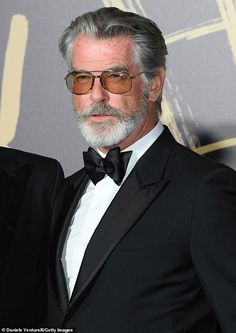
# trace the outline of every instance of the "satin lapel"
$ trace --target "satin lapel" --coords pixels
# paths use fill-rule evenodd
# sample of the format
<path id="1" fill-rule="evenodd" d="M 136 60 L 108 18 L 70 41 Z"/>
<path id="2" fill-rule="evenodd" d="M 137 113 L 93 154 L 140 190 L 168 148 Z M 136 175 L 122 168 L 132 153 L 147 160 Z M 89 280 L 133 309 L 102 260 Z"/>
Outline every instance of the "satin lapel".
<path id="1" fill-rule="evenodd" d="M 8 168 L 1 164 L 0 167 L 2 171 L 1 176 L 1 182 L 0 205 L 0 221 L 1 219 L 0 231 L 2 239 L 0 246 L 0 258 L 2 262 L 6 260 L 6 264 L 7 262 L 8 254 L 11 248 L 11 243 L 21 215 L 23 205 L 28 183 L 31 173 L 33 167 L 30 165 L 18 166 L 14 168 Z"/>
<path id="2" fill-rule="evenodd" d="M 82 170 L 67 180 L 57 200 L 56 207 L 57 212 L 55 215 L 54 219 L 56 219 L 54 235 L 53 240 L 52 251 L 50 267 L 51 271 L 52 287 L 54 290 L 54 294 L 59 307 L 65 312 L 66 312 L 69 303 L 67 288 L 63 269 L 61 260 L 63 248 L 65 241 L 68 229 L 80 198 L 88 181 L 88 178 L 83 170 Z"/>
<path id="3" fill-rule="evenodd" d="M 116 197 L 103 217 L 87 248 L 76 285 L 70 302 L 72 307 L 73 304 L 85 289 L 97 273 L 113 250 L 122 238 L 137 221 L 140 216 L 156 197 L 167 183 L 167 180 L 160 181 L 154 184 L 140 188 L 140 184 L 137 182 L 135 173 L 128 180 L 126 185 L 121 188 Z M 127 201 L 129 204 L 129 209 L 123 209 L 127 206 Z M 132 188 L 132 193 L 130 190 L 130 185 Z"/>
<path id="4" fill-rule="evenodd" d="M 14 166 L 9 163 L 3 163 L 6 161 L 1 161 L 0 163 L 0 167 L 8 178 L 9 182 L 13 183 L 14 185 L 24 191 L 33 168 L 33 165 L 29 164 L 21 165 L 20 164 L 15 162 Z M 12 164 L 12 161 L 8 161 L 11 162 Z"/>
<path id="5" fill-rule="evenodd" d="M 31 173 L 33 169 L 33 165 L 27 164 L 28 165 L 21 166 L 19 167 L 9 174 L 8 178 L 9 180 L 9 185 L 11 185 L 11 193 L 9 193 L 14 202 L 12 202 L 12 208 L 12 212 L 15 211 L 15 220 L 20 217 L 20 212 L 23 207 L 23 203 L 25 195 L 27 190 L 28 182 L 30 178 Z M 15 208 L 14 210 L 13 208 L 14 206 Z"/>
<path id="6" fill-rule="evenodd" d="M 106 212 L 92 237 L 86 250 L 80 272 L 70 302 L 70 310 L 67 319 L 71 316 L 83 292 L 99 271 L 109 256 L 120 241 L 138 220 L 140 216 L 157 197 L 166 186 L 168 186 L 169 179 L 165 179 L 164 173 L 167 162 L 170 155 L 173 150 L 177 145 L 166 129 L 165 134 L 159 139 L 139 161 L 136 166 L 122 186 Z M 128 204 L 128 208 L 124 209 Z"/>
<path id="7" fill-rule="evenodd" d="M 27 187 L 28 181 L 30 177 L 33 166 L 29 164 L 22 166 L 18 165 L 14 167 L 8 168 L 1 163 L 0 167 L 2 171 L 1 182 L 1 196 L 2 196 L 0 204 L 3 205 L 1 212 L 6 210 L 8 207 L 8 213 L 12 216 L 12 220 L 16 224 L 21 210 L 23 201 Z M 6 221 L 9 227 L 13 228 L 10 221 Z M 6 216 L 7 218 L 7 213 Z"/>

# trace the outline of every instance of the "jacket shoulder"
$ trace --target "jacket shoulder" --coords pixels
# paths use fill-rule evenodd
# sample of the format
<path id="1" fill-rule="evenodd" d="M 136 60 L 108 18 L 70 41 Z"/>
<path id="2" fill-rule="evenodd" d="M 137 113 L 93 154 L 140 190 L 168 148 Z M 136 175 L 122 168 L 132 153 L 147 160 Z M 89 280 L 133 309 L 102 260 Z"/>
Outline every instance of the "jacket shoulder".
<path id="1" fill-rule="evenodd" d="M 24 151 L 16 149 L 3 147 L 0 147 L 0 167 L 1 167 L 7 171 L 10 172 L 22 166 L 30 164 L 31 165 L 35 168 L 40 169 L 43 173 L 43 170 L 47 170 L 48 173 L 51 170 L 56 170 L 60 173 L 63 174 L 63 172 L 60 163 L 55 159 L 48 157 L 29 152 Z"/>
<path id="2" fill-rule="evenodd" d="M 208 158 L 195 152 L 188 148 L 179 144 L 177 144 L 176 148 L 173 152 L 168 164 L 168 169 L 171 170 L 174 168 L 177 172 L 181 174 L 190 175 L 196 177 L 202 177 L 212 172 L 218 171 L 222 171 L 229 172 L 236 175 L 236 171 L 228 166 L 215 161 Z"/>

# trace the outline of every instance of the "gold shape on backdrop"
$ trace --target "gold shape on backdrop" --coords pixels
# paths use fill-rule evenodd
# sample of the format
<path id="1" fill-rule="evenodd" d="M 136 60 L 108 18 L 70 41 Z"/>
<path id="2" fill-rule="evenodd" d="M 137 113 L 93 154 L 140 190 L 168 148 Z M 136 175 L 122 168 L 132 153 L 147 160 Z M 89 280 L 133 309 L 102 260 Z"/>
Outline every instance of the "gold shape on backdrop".
<path id="1" fill-rule="evenodd" d="M 141 3 L 141 0 L 133 0 L 135 1 L 129 0 L 125 1 L 121 0 L 103 0 L 103 3 L 105 7 L 109 7 L 111 6 L 119 8 L 122 10 L 126 10 L 134 12 L 137 12 L 137 10 L 143 14 L 141 15 L 147 16 L 147 15 Z"/>
<path id="2" fill-rule="evenodd" d="M 221 31 L 226 31 L 228 39 L 229 46 L 231 50 L 234 63 L 236 64 L 236 8 L 234 0 L 216 0 L 220 15 L 220 17 L 198 25 L 194 27 L 188 27 L 165 36 L 165 38 L 167 45 L 182 40 L 189 40 Z M 195 151 L 201 154 L 205 154 L 216 150 L 230 147 L 236 145 L 236 138 L 232 138 L 212 143 L 204 146 L 196 147 L 196 139 L 191 134 L 186 125 L 184 123 L 182 128 L 186 137 L 187 137 L 189 146 Z M 184 143 L 183 137 L 178 127 L 174 117 L 174 112 L 171 107 L 170 103 L 164 95 L 162 104 L 163 113 L 161 118 L 164 123 L 168 124 L 173 134 L 178 142 Z M 121 0 L 103 0 L 104 6 L 115 6 L 123 10 L 129 10 L 137 13 L 139 12 L 145 16 L 147 16 L 140 1 L 136 0 L 123 1 Z M 180 104 L 177 99 L 174 104 L 177 108 Z M 181 98 L 180 94 L 179 98 Z"/>
<path id="3" fill-rule="evenodd" d="M 234 138 L 231 138 L 223 140 L 213 143 L 198 147 L 193 149 L 194 151 L 200 154 L 204 154 L 218 150 L 228 148 L 234 146 L 236 146 L 236 137 L 232 137 Z"/>
<path id="4" fill-rule="evenodd" d="M 229 44 L 232 54 L 234 63 L 236 66 L 236 3 L 232 0 L 216 0 L 219 10 L 219 11 L 221 15 L 224 28 L 227 33 Z"/>
<path id="5" fill-rule="evenodd" d="M 7 146 L 14 138 L 19 117 L 20 111 L 20 107 L 23 67 L 28 36 L 28 21 L 24 15 L 14 15 L 11 21 L 8 41 L 7 45 L 3 70 L 2 89 L 0 107 L 0 145 Z M 180 30 L 166 36 L 165 37 L 167 45 L 184 39 L 189 40 L 220 31 L 226 31 L 229 45 L 231 51 L 234 64 L 236 64 L 236 8 L 234 0 L 216 0 L 220 15 L 220 17 L 196 26 Z M 192 149 L 202 154 L 236 145 L 236 138 L 231 138 L 217 142 L 212 143 L 198 148 L 195 143 L 195 139 L 188 130 L 187 126 L 183 125 L 183 129 L 189 145 Z M 177 140 L 182 143 L 184 142 L 181 132 L 178 128 L 170 102 L 164 96 L 163 101 L 163 112 L 162 121 L 168 124 Z M 142 15 L 147 16 L 140 0 L 103 0 L 104 6 L 115 6 L 123 10 L 128 10 L 141 13 Z M 175 106 L 181 104 L 176 100 Z"/>
<path id="6" fill-rule="evenodd" d="M 19 118 L 20 110 L 21 91 L 22 83 L 22 77 L 24 64 L 24 60 L 28 36 L 28 22 L 25 16 L 21 15 L 14 15 L 11 20 L 9 35 L 5 56 L 5 60 L 3 70 L 2 89 L 0 107 L 0 145 L 4 146 L 8 146 L 15 136 L 17 124 Z"/>

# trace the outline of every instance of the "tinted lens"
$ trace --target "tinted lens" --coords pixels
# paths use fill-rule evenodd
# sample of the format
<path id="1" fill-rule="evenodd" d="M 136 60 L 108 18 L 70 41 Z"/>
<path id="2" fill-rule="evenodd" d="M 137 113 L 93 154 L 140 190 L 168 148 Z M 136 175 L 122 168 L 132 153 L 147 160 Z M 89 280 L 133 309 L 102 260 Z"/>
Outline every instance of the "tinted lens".
<path id="1" fill-rule="evenodd" d="M 66 77 L 66 83 L 69 90 L 71 92 L 78 95 L 82 94 L 86 94 L 92 88 L 93 82 L 93 77 L 92 75 L 76 73 L 69 73 Z"/>
<path id="2" fill-rule="evenodd" d="M 101 76 L 101 82 L 103 87 L 110 92 L 117 94 L 120 94 L 125 93 L 131 90 L 132 86 L 132 80 L 129 74 L 125 72 L 103 72 Z"/>

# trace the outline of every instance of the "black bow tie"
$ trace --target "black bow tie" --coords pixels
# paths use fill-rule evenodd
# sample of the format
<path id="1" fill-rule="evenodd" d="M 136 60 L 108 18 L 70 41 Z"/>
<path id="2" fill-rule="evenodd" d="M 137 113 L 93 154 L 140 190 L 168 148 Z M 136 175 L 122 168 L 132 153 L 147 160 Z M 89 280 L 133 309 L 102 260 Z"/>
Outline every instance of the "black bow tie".
<path id="1" fill-rule="evenodd" d="M 132 153 L 132 151 L 125 152 L 121 152 L 119 147 L 112 148 L 107 154 L 105 158 L 102 158 L 98 152 L 93 149 L 90 146 L 87 152 L 83 152 L 84 164 L 87 172 L 90 178 L 95 185 L 99 181 L 104 178 L 105 174 L 112 178 L 117 185 L 120 185 L 124 177 L 128 163 Z"/>

